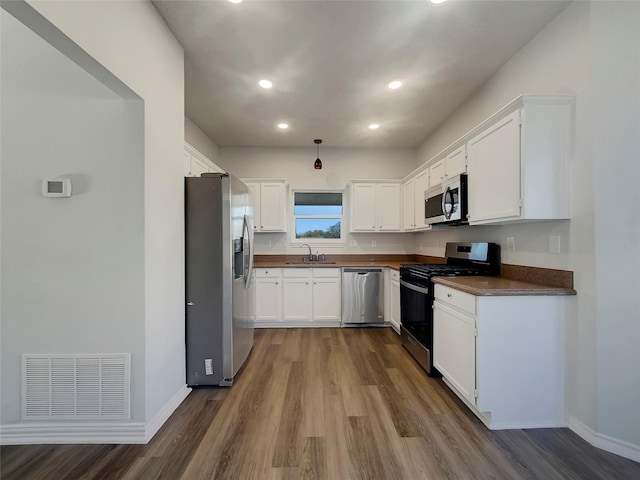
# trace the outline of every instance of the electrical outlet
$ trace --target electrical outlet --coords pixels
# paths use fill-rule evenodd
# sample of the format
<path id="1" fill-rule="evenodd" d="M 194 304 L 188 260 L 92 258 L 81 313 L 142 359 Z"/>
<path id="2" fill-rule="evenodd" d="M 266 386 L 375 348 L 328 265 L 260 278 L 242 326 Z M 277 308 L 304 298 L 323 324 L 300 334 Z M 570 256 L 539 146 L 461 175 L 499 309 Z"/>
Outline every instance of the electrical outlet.
<path id="1" fill-rule="evenodd" d="M 506 251 L 509 252 L 515 252 L 515 241 L 514 237 L 510 236 L 511 237 L 506 237 Z"/>
<path id="2" fill-rule="evenodd" d="M 376 247 L 376 242 L 377 241 L 373 240 L 371 242 L 371 247 L 374 248 Z"/>
<path id="3" fill-rule="evenodd" d="M 555 254 L 559 254 L 561 251 L 561 237 L 558 235 L 553 235 L 549 236 L 549 253 Z"/>

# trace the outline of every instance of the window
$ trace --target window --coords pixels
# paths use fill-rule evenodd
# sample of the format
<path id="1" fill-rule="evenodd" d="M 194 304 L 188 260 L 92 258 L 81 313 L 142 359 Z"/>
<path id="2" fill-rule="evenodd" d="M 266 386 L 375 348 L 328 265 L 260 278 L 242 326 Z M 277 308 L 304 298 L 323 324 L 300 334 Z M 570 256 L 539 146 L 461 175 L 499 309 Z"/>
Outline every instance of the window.
<path id="1" fill-rule="evenodd" d="M 343 209 L 342 200 L 343 196 L 342 192 L 299 192 L 294 192 L 294 205 L 293 205 L 295 241 L 307 242 L 311 240 L 315 243 L 319 241 L 325 243 L 338 242 L 342 240 L 342 219 Z"/>

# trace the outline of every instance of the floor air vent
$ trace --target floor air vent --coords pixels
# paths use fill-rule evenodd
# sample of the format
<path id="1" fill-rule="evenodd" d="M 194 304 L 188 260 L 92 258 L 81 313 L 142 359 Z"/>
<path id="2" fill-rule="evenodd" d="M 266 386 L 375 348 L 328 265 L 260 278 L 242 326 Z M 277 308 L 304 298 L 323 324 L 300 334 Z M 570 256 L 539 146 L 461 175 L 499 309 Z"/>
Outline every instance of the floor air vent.
<path id="1" fill-rule="evenodd" d="M 22 420 L 63 420 L 68 419 L 85 420 L 108 419 L 130 419 L 130 354 L 66 355 L 22 354 Z"/>

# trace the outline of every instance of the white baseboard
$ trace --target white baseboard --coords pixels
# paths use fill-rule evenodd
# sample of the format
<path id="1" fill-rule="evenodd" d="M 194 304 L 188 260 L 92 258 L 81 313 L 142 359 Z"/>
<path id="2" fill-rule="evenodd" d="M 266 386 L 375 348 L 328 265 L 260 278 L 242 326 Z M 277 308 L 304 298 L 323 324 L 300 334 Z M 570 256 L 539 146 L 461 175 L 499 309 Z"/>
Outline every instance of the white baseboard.
<path id="1" fill-rule="evenodd" d="M 312 322 L 306 321 L 289 321 L 285 322 L 277 321 L 256 321 L 254 325 L 255 328 L 326 328 L 331 327 L 333 328 L 340 327 L 340 321 L 316 321 Z"/>
<path id="2" fill-rule="evenodd" d="M 160 410 L 146 426 L 145 433 L 145 443 L 148 443 L 172 414 L 190 393 L 193 390 L 184 385 Z"/>
<path id="3" fill-rule="evenodd" d="M 141 422 L 89 422 L 85 423 L 69 422 L 24 422 L 0 426 L 0 445 L 51 444 L 146 444 L 152 438 L 189 393 L 191 389 L 184 386 L 168 401 L 147 425 Z"/>
<path id="4" fill-rule="evenodd" d="M 598 433 L 582 422 L 574 417 L 569 417 L 568 422 L 568 427 L 575 433 L 592 445 L 598 448 L 635 461 L 640 463 L 640 446 L 605 435 Z"/>

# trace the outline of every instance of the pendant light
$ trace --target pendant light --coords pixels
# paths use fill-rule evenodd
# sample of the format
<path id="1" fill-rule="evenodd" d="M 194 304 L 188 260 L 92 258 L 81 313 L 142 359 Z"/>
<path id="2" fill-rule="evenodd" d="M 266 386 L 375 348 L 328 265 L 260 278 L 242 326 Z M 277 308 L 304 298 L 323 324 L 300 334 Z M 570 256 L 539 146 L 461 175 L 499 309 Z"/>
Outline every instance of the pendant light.
<path id="1" fill-rule="evenodd" d="M 314 169 L 318 170 L 322 169 L 322 162 L 319 157 L 319 146 L 322 142 L 322 140 L 320 139 L 314 139 L 314 143 L 316 144 L 317 154 L 317 158 L 315 161 L 314 165 Z"/>

